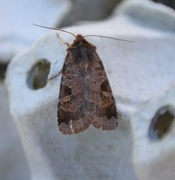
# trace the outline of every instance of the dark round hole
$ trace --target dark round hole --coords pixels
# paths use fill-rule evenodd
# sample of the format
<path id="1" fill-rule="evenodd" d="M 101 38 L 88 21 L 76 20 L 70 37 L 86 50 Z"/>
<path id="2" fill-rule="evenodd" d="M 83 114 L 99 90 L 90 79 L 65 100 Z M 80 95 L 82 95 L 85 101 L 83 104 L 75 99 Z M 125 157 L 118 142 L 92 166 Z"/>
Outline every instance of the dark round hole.
<path id="1" fill-rule="evenodd" d="M 152 140 L 158 140 L 164 137 L 170 129 L 174 119 L 175 119 L 175 117 L 173 113 L 172 112 L 171 108 L 169 106 L 165 106 L 161 108 L 156 112 L 156 113 L 154 117 L 153 117 L 149 128 L 148 137 Z"/>
<path id="2" fill-rule="evenodd" d="M 44 87 L 45 87 L 50 69 L 50 62 L 45 59 L 40 59 L 36 64 L 35 63 L 29 72 L 28 71 L 27 84 L 30 89 L 32 89 L 36 90 Z"/>
<path id="3" fill-rule="evenodd" d="M 157 3 L 160 3 L 164 5 L 174 9 L 175 11 L 175 2 L 171 0 L 151 0 Z"/>
<path id="4" fill-rule="evenodd" d="M 6 71 L 8 64 L 4 63 L 0 63 L 0 80 L 4 80 Z"/>

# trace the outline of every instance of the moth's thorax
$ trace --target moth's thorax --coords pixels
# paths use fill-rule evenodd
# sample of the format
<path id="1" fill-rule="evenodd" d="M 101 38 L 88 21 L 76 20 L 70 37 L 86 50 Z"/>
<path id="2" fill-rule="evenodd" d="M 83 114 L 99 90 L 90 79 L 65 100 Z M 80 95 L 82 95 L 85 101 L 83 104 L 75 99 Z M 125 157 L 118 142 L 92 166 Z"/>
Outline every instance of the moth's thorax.
<path id="1" fill-rule="evenodd" d="M 73 42 L 67 49 L 68 54 L 70 55 L 75 62 L 89 61 L 92 60 L 92 56 L 93 56 L 96 50 L 96 47 L 92 44 L 87 41 L 82 35 L 78 34 Z"/>

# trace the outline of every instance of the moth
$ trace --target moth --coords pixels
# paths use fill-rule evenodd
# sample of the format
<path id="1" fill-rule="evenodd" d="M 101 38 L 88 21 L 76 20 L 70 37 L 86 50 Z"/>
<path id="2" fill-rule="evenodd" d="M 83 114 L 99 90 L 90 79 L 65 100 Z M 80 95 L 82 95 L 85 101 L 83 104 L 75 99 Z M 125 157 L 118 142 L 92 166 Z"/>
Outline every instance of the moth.
<path id="1" fill-rule="evenodd" d="M 72 44 L 68 46 L 64 64 L 62 69 L 62 73 L 60 89 L 59 93 L 57 114 L 59 130 L 64 134 L 76 134 L 81 132 L 87 129 L 91 125 L 97 128 L 101 128 L 103 130 L 115 130 L 118 124 L 118 120 L 117 111 L 114 98 L 104 67 L 100 58 L 96 51 L 96 47 L 85 39 L 85 37 L 80 34 L 76 35 L 67 31 L 38 25 L 41 27 L 58 30 L 72 34 L 75 38 Z"/>
<path id="2" fill-rule="evenodd" d="M 112 130 L 116 129 L 118 123 L 117 112 L 115 102 L 109 82 L 104 68 L 101 60 L 96 51 L 96 47 L 92 44 L 87 41 L 82 35 L 78 34 L 73 42 L 67 49 L 67 53 L 64 64 L 62 70 L 62 74 L 59 97 L 57 113 L 58 119 L 58 124 L 60 131 L 64 134 L 68 134 L 79 133 L 83 131 L 88 128 L 90 124 L 91 124 L 97 128 L 101 128 L 104 130 Z"/>

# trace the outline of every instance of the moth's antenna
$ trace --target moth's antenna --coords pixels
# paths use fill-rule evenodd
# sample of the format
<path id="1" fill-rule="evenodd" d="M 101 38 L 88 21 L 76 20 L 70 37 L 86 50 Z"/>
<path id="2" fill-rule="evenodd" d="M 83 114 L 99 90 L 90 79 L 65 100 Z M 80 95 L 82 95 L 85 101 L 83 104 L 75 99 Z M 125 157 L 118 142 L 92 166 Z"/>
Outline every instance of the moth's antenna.
<path id="1" fill-rule="evenodd" d="M 33 25 L 43 28 L 54 30 L 56 30 L 67 33 L 73 35 L 76 39 L 76 35 L 68 31 L 62 29 L 49 27 L 36 24 L 33 24 Z"/>
<path id="2" fill-rule="evenodd" d="M 88 36 L 99 37 L 106 38 L 116 40 L 128 42 L 133 43 L 135 41 L 126 40 L 117 38 L 111 37 L 100 35 L 86 35 L 82 37 L 90 37 Z"/>

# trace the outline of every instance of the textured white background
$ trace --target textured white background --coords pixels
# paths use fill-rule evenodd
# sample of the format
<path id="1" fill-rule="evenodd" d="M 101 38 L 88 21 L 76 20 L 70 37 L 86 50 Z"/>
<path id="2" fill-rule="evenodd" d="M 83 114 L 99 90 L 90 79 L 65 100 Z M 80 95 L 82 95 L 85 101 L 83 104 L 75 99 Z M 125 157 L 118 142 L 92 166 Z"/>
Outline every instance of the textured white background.
<path id="1" fill-rule="evenodd" d="M 174 147 L 172 140 L 173 131 L 169 133 L 165 139 L 153 145 L 149 140 L 147 136 L 148 127 L 150 123 L 150 119 L 159 108 L 166 103 L 174 103 L 173 97 L 174 92 L 175 70 L 174 72 L 175 63 L 174 59 L 175 55 L 173 48 L 174 44 L 174 35 L 175 19 L 173 10 L 147 1 L 131 1 L 121 6 L 114 16 L 108 20 L 75 27 L 68 29 L 76 33 L 89 34 L 100 34 L 127 39 L 134 40 L 134 43 L 127 43 L 96 38 L 89 38 L 89 41 L 97 46 L 97 50 L 103 62 L 109 78 L 116 100 L 119 113 L 123 117 L 123 121 L 119 121 L 119 126 L 117 130 L 112 132 L 104 132 L 91 127 L 82 134 L 74 136 L 62 136 L 58 130 L 56 119 L 56 108 L 60 79 L 59 77 L 48 83 L 46 87 L 37 91 L 30 90 L 26 85 L 26 79 L 27 73 L 35 62 L 40 58 L 45 58 L 57 66 L 51 66 L 51 75 L 60 69 L 66 53 L 65 48 L 59 41 L 54 32 L 48 34 L 30 49 L 26 53 L 16 56 L 10 64 L 8 71 L 6 82 L 8 88 L 10 99 L 10 108 L 17 127 L 19 131 L 31 172 L 32 179 L 119 179 L 123 180 L 127 179 L 136 180 L 131 159 L 134 158 L 134 164 L 139 179 L 172 179 L 174 176 L 173 168 L 166 173 L 164 162 L 168 168 L 173 164 L 171 160 L 174 155 L 173 151 Z M 61 36 L 66 41 L 71 42 L 72 38 L 62 33 Z M 29 173 L 27 165 L 22 167 L 26 170 L 26 178 Z M 151 154 L 146 162 L 147 157 L 147 153 Z M 161 147 L 167 147 L 166 152 Z"/>

